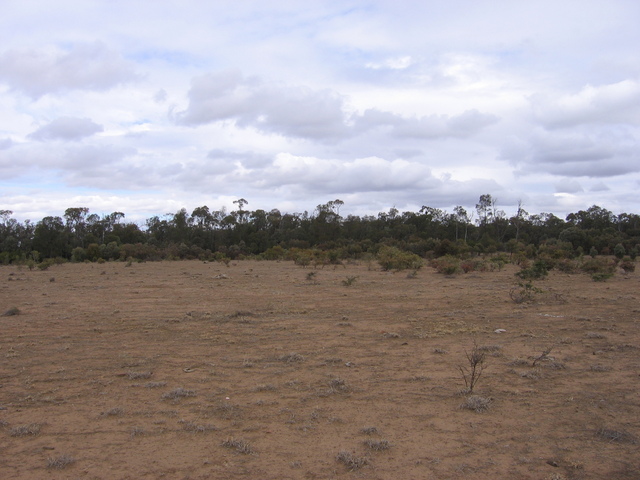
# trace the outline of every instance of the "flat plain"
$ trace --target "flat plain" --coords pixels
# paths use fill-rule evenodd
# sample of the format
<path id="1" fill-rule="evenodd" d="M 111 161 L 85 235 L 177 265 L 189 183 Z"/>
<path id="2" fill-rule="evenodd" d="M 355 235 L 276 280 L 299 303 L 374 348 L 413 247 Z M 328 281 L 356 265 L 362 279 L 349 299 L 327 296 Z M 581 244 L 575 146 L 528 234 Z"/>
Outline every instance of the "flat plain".
<path id="1" fill-rule="evenodd" d="M 620 272 L 604 283 L 592 281 L 588 275 L 553 272 L 537 283 L 530 302 L 513 301 L 517 267 L 509 265 L 500 270 L 445 276 L 426 266 L 415 274 L 382 271 L 376 264 L 356 263 L 315 269 L 286 262 L 242 260 L 226 265 L 198 261 L 53 265 L 46 272 L 4 265 L 0 271 L 0 348 L 0 479 L 78 478 L 99 479 L 460 479 L 639 479 L 640 470 L 640 275 Z M 463 373 L 474 350 L 482 354 L 484 369 L 471 395 L 465 394 Z"/>

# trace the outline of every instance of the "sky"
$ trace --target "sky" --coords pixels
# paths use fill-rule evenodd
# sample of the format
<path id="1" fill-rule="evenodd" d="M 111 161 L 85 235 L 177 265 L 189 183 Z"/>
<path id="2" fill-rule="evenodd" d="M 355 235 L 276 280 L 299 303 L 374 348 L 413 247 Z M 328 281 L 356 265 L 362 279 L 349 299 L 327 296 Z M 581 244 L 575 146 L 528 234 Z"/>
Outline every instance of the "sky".
<path id="1" fill-rule="evenodd" d="M 249 210 L 277 208 L 284 213 L 310 211 L 331 200 L 342 199 L 341 215 L 367 215 L 389 210 L 418 211 L 423 205 L 450 211 L 458 204 L 473 212 L 481 194 L 490 194 L 500 209 L 513 216 L 520 201 L 529 214 L 553 213 L 561 217 L 596 204 L 615 213 L 640 213 L 640 3 L 636 0 L 421 0 L 257 1 L 135 0 L 0 0 L 0 210 L 10 210 L 19 221 L 62 215 L 68 207 L 88 207 L 92 213 L 124 212 L 130 222 L 206 205 L 212 210 L 234 209 L 233 201 L 244 197 Z"/>

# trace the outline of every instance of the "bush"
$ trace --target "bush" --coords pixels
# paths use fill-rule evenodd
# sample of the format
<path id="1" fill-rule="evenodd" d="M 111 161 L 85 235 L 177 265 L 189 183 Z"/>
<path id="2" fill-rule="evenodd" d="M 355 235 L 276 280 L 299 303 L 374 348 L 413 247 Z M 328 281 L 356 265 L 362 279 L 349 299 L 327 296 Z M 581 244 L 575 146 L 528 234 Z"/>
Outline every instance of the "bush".
<path id="1" fill-rule="evenodd" d="M 636 268 L 635 262 L 629 259 L 626 259 L 621 262 L 620 262 L 619 266 L 623 269 L 625 273 L 631 273 L 635 271 L 635 266 Z"/>
<path id="2" fill-rule="evenodd" d="M 516 273 L 516 276 L 525 280 L 531 280 L 545 278 L 548 274 L 549 267 L 547 262 L 543 259 L 537 259 L 530 267 L 526 268 L 522 268 L 521 271 Z"/>
<path id="3" fill-rule="evenodd" d="M 418 270 L 423 266 L 423 259 L 417 255 L 412 253 L 403 251 L 395 247 L 384 246 L 378 251 L 377 260 L 379 264 L 385 271 L 390 270 L 396 270 L 398 271 L 407 269 Z"/>
<path id="4" fill-rule="evenodd" d="M 616 264 L 611 260 L 601 257 L 585 260 L 580 267 L 583 272 L 591 274 L 608 273 L 613 274 L 616 268 Z"/>
<path id="5" fill-rule="evenodd" d="M 626 255 L 626 251 L 624 247 L 621 243 L 618 243 L 614 248 L 614 255 L 619 259 L 621 259 Z"/>
<path id="6" fill-rule="evenodd" d="M 435 259 L 431 262 L 431 266 L 436 269 L 437 272 L 442 274 L 449 275 L 458 274 L 462 272 L 461 262 L 458 258 L 448 255 Z M 467 263 L 467 267 L 469 266 Z"/>

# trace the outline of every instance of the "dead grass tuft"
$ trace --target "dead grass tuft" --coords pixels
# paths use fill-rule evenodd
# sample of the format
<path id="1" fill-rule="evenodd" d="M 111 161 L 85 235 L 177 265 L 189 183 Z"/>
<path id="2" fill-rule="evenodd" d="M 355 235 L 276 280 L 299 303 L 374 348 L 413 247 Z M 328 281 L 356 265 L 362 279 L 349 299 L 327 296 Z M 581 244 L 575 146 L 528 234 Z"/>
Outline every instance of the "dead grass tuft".
<path id="1" fill-rule="evenodd" d="M 198 424 L 192 421 L 188 421 L 183 419 L 178 421 L 184 431 L 195 433 L 204 433 L 210 431 L 214 431 L 218 429 L 215 426 L 210 424 Z"/>
<path id="2" fill-rule="evenodd" d="M 63 469 L 72 464 L 76 461 L 73 457 L 69 455 L 64 454 L 57 457 L 49 457 L 47 464 L 47 468 L 54 469 Z"/>
<path id="3" fill-rule="evenodd" d="M 336 457 L 337 461 L 345 465 L 348 469 L 352 471 L 360 468 L 369 464 L 369 460 L 365 457 L 356 457 L 350 452 L 342 450 L 338 453 Z"/>
<path id="4" fill-rule="evenodd" d="M 295 363 L 304 361 L 304 356 L 301 355 L 297 353 L 292 352 L 281 356 L 279 360 L 284 362 L 287 363 Z"/>
<path id="5" fill-rule="evenodd" d="M 391 446 L 390 442 L 384 439 L 380 440 L 368 439 L 363 442 L 366 446 L 372 450 L 377 451 L 382 451 L 387 450 L 392 447 Z"/>
<path id="6" fill-rule="evenodd" d="M 111 416 L 119 416 L 123 414 L 125 410 L 120 407 L 115 407 L 111 409 L 106 411 L 105 411 L 100 414 L 100 416 L 106 417 Z"/>
<path id="7" fill-rule="evenodd" d="M 361 433 L 368 435 L 372 435 L 380 433 L 379 432 L 376 426 L 370 426 L 368 427 L 363 427 L 365 428 L 361 429 Z"/>
<path id="8" fill-rule="evenodd" d="M 480 413 L 488 410 L 492 401 L 491 398 L 474 395 L 469 395 L 465 400 L 458 408 L 463 409 L 471 410 L 475 412 Z"/>
<path id="9" fill-rule="evenodd" d="M 221 445 L 226 448 L 233 449 L 242 454 L 251 454 L 255 453 L 250 444 L 243 440 L 230 438 L 222 442 Z"/>
<path id="10" fill-rule="evenodd" d="M 10 435 L 14 437 L 32 436 L 36 436 L 39 434 L 43 424 L 35 423 L 30 424 L 22 425 L 11 428 Z"/>
<path id="11" fill-rule="evenodd" d="M 162 399 L 177 400 L 183 398 L 196 396 L 196 392 L 193 390 L 188 390 L 181 387 L 173 390 L 162 395 Z"/>
<path id="12" fill-rule="evenodd" d="M 625 431 L 602 427 L 596 431 L 596 436 L 601 439 L 610 442 L 636 444 L 637 440 L 635 436 Z"/>

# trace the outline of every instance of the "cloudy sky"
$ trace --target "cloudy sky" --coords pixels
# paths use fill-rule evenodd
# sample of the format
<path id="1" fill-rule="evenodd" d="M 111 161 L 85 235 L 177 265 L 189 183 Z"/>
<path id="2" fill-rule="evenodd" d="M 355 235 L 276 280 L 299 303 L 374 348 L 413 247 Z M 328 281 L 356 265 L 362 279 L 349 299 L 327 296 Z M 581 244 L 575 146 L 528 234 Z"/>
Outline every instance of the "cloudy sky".
<path id="1" fill-rule="evenodd" d="M 373 214 L 393 208 L 416 211 L 424 205 L 450 210 L 458 204 L 473 209 L 480 195 L 489 193 L 508 214 L 515 212 L 519 199 L 530 213 L 552 212 L 560 216 L 597 204 L 616 213 L 640 213 L 640 8 L 638 0 L 422 0 L 256 1 L 0 0 L 0 209 L 9 209 L 20 220 L 63 214 L 67 207 L 89 207 L 93 213 L 124 212 L 130 221 L 204 205 L 216 210 L 241 197 L 249 201 L 248 208 L 301 212 L 336 198 L 346 202 L 340 213 Z"/>

